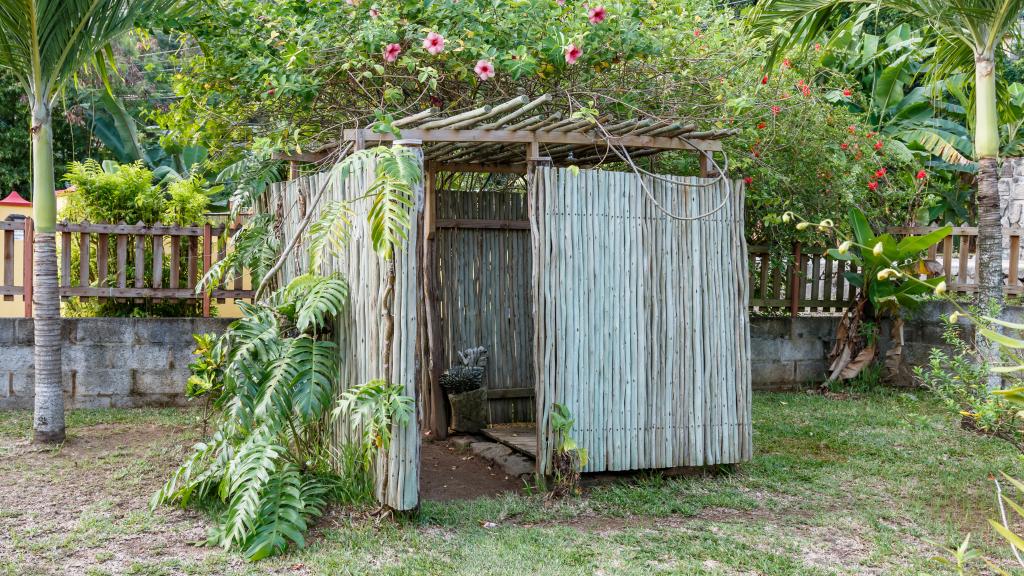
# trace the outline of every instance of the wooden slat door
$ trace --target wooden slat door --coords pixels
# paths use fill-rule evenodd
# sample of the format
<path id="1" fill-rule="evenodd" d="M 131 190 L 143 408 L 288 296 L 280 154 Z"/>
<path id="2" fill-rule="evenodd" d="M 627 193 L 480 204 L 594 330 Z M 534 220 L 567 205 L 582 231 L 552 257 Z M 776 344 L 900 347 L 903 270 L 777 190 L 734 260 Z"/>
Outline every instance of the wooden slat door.
<path id="1" fill-rule="evenodd" d="M 738 181 L 727 187 L 706 179 L 670 177 L 671 183 L 618 172 L 541 168 L 531 194 L 537 216 L 534 223 L 535 345 L 540 472 L 549 472 L 553 440 L 550 425 L 551 405 L 556 402 L 567 406 L 576 421 L 571 434 L 589 454 L 588 472 L 696 466 L 744 461 L 751 457 L 751 432 L 747 253 L 743 231 L 743 185 Z M 692 218 L 678 221 L 665 213 Z"/>

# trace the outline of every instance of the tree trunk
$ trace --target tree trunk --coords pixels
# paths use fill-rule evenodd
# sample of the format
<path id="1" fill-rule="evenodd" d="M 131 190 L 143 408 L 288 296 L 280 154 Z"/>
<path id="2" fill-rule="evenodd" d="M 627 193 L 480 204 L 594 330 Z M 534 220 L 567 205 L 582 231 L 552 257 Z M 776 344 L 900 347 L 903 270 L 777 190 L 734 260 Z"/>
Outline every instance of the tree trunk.
<path id="1" fill-rule="evenodd" d="M 976 59 L 976 95 L 975 153 L 978 163 L 978 191 L 977 195 L 978 217 L 978 260 L 977 264 L 978 304 L 984 309 L 1003 306 L 1002 234 L 1000 202 L 998 190 L 998 165 L 999 141 L 994 59 L 992 55 L 979 55 Z M 987 341 L 978 343 L 984 357 L 991 365 L 999 362 L 999 348 L 997 344 Z M 992 389 L 1001 387 L 1001 378 L 996 374 L 989 374 L 988 387 Z"/>
<path id="2" fill-rule="evenodd" d="M 64 399 L 62 385 L 61 330 L 60 305 L 55 244 L 56 202 L 54 183 L 51 116 L 48 103 L 36 102 L 33 107 L 32 145 L 33 160 L 33 212 L 36 230 L 34 244 L 34 441 L 52 443 L 64 442 L 65 437 Z"/>

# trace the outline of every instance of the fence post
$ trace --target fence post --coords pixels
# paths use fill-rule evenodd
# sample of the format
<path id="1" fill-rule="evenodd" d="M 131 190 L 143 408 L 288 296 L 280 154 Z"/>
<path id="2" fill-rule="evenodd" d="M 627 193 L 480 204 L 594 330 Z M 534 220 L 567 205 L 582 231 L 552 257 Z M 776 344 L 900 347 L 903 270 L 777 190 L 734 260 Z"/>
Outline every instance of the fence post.
<path id="1" fill-rule="evenodd" d="M 33 305 L 32 301 L 33 297 L 34 265 L 34 223 L 31 217 L 24 219 L 23 258 L 23 290 L 24 314 L 26 318 L 33 318 Z"/>
<path id="2" fill-rule="evenodd" d="M 800 278 L 802 271 L 801 242 L 794 242 L 793 251 L 794 258 L 791 269 L 792 271 L 790 293 L 790 308 L 791 318 L 795 318 L 798 314 L 799 309 L 800 289 Z"/>
<path id="3" fill-rule="evenodd" d="M 210 223 L 205 223 L 203 233 L 203 270 L 201 278 L 205 277 L 212 265 L 212 251 L 213 247 L 212 236 L 212 228 Z M 210 300 L 211 295 L 210 291 L 204 288 L 202 292 L 202 299 L 203 317 L 210 317 Z"/>

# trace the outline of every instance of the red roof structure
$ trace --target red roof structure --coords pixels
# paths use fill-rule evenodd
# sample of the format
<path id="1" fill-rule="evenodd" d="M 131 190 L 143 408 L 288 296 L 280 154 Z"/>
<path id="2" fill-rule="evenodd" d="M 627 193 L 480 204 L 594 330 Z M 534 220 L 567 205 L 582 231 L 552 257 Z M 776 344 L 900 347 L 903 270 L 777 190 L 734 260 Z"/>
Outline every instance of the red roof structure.
<path id="1" fill-rule="evenodd" d="M 0 201 L 0 205 L 9 206 L 24 206 L 28 207 L 32 206 L 32 202 L 25 200 L 17 191 L 12 191 L 7 197 Z"/>

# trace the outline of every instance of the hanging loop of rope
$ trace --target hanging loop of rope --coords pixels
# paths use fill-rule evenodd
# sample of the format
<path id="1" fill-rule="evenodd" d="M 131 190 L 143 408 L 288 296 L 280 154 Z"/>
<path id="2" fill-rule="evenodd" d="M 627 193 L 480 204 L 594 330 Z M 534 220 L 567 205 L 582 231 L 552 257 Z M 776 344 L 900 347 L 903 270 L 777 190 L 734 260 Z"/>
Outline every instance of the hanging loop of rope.
<path id="1" fill-rule="evenodd" d="M 717 173 L 716 177 L 707 183 L 687 184 L 645 170 L 636 165 L 625 146 L 621 146 L 621 150 L 613 141 L 615 137 L 608 132 L 599 121 L 595 123 L 603 135 L 607 148 L 629 166 L 639 178 L 642 189 L 647 197 L 657 208 L 661 212 L 671 219 L 681 221 L 693 221 L 707 218 L 721 211 L 730 201 L 732 190 L 732 184 L 726 176 L 726 172 L 728 168 L 728 155 L 723 151 L 724 166 L 720 166 L 714 158 L 712 153 L 695 147 L 711 164 L 713 168 Z M 706 187 L 722 183 L 725 190 L 724 198 L 716 207 L 706 212 L 693 216 L 686 216 L 673 213 L 657 200 L 647 184 L 645 175 L 652 179 L 668 183 L 678 187 L 689 186 Z M 680 136 L 681 139 L 692 145 L 685 137 Z"/>

